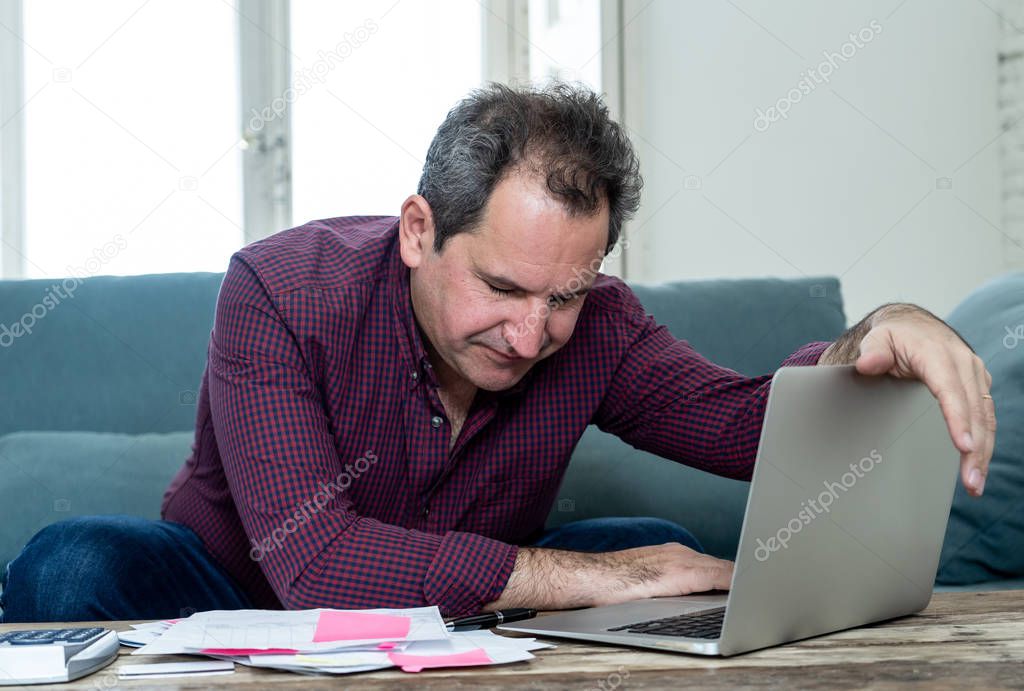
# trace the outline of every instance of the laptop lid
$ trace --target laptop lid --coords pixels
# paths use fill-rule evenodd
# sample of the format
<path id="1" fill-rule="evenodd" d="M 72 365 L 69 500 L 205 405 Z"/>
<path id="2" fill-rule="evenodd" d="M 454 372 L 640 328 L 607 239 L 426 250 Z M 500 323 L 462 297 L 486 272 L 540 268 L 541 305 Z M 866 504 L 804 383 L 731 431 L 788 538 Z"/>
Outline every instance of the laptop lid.
<path id="1" fill-rule="evenodd" d="M 718 652 L 730 655 L 917 612 L 929 603 L 958 473 L 960 455 L 951 442 L 937 402 L 922 382 L 858 375 L 852 365 L 781 368 L 773 378 Z"/>

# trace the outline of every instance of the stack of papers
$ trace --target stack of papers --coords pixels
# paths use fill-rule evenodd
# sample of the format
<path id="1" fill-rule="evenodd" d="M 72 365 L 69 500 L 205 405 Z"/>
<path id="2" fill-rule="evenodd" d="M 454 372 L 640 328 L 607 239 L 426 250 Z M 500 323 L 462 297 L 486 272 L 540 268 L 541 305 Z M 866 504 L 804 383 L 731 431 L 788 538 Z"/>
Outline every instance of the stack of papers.
<path id="1" fill-rule="evenodd" d="M 450 632 L 436 607 L 405 609 L 345 610 L 322 609 L 295 611 L 244 610 L 199 612 L 187 618 L 135 625 L 132 630 L 119 634 L 122 644 L 140 646 L 133 655 L 191 654 L 207 656 L 251 666 L 268 667 L 310 674 L 342 674 L 383 669 L 396 666 L 407 672 L 418 672 L 429 668 L 499 664 L 533 659 L 530 651 L 553 646 L 528 638 L 509 638 L 486 631 Z"/>

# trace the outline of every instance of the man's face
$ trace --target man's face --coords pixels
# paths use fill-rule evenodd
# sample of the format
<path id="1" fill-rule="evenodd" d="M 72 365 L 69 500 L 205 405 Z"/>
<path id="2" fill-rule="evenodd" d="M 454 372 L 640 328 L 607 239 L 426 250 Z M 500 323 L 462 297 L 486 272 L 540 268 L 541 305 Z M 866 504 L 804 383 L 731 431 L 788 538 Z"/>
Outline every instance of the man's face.
<path id="1" fill-rule="evenodd" d="M 403 258 L 411 268 L 411 296 L 418 323 L 430 342 L 426 346 L 442 380 L 468 382 L 484 390 L 499 391 L 515 385 L 533 365 L 563 347 L 571 336 L 588 288 L 594 282 L 607 241 L 609 222 L 607 203 L 595 215 L 570 217 L 560 202 L 550 197 L 541 179 L 512 173 L 495 186 L 477 230 L 449 237 L 440 255 L 433 250 L 434 235 L 432 221 L 425 222 L 419 248 L 409 252 L 410 235 L 402 232 Z"/>

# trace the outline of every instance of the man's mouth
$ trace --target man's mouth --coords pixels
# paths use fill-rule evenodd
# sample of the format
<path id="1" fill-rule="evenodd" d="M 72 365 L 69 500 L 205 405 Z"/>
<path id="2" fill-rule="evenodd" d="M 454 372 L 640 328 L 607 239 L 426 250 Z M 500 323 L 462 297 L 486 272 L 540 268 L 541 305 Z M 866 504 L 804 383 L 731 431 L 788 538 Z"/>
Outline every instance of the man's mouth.
<path id="1" fill-rule="evenodd" d="M 488 346 L 485 346 L 495 358 L 504 363 L 511 363 L 525 361 L 525 359 L 515 355 L 511 355 Z"/>

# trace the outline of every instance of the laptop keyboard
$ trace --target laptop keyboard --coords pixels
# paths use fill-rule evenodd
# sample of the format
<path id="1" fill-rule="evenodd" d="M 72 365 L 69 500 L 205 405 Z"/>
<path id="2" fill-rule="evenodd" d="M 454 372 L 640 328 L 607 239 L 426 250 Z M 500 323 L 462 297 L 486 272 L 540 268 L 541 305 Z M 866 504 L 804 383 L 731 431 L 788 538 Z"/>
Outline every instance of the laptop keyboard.
<path id="1" fill-rule="evenodd" d="M 694 638 L 715 639 L 720 637 L 726 607 L 722 607 L 678 616 L 635 623 L 608 629 L 608 631 L 624 631 L 630 633 L 637 633 Z"/>

